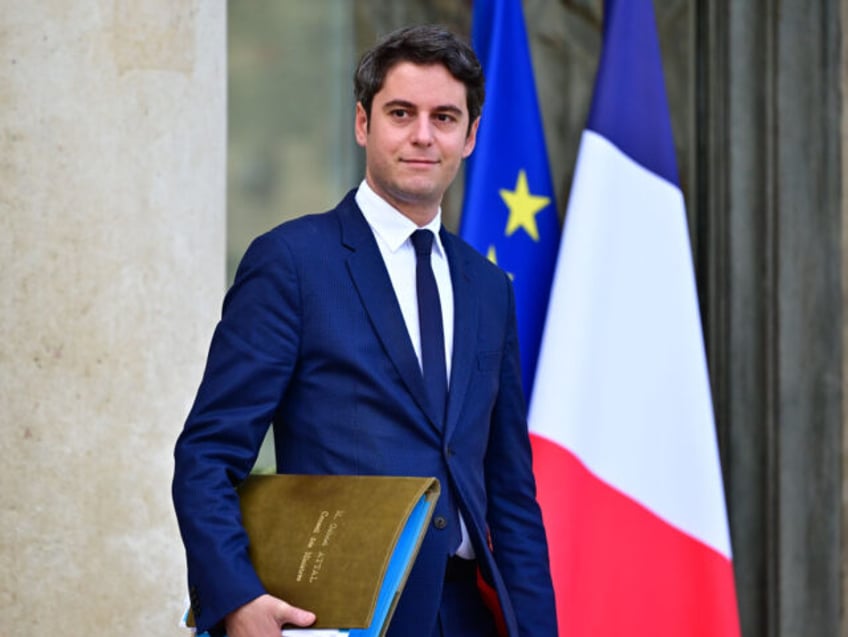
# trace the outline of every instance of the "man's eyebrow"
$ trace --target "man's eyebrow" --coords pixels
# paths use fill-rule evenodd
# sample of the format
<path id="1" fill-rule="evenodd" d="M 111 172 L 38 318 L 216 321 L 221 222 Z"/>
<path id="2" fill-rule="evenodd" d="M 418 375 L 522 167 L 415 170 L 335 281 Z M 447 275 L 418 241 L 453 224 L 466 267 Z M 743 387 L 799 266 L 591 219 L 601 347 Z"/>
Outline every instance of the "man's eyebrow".
<path id="1" fill-rule="evenodd" d="M 389 109 L 401 107 L 407 109 L 416 109 L 415 105 L 411 102 L 405 100 L 397 99 L 386 102 L 383 106 L 384 109 Z"/>
<path id="2" fill-rule="evenodd" d="M 439 106 L 432 110 L 439 112 L 446 113 L 451 113 L 460 116 L 463 114 L 463 110 L 459 107 L 452 104 L 448 104 L 446 105 Z"/>

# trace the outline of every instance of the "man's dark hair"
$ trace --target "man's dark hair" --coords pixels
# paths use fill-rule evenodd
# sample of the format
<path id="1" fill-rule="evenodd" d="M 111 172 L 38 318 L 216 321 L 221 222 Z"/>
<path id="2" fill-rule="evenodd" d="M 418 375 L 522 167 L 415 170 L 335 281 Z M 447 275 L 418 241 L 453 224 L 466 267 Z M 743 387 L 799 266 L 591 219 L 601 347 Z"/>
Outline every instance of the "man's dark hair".
<path id="1" fill-rule="evenodd" d="M 420 25 L 401 28 L 386 35 L 372 48 L 364 53 L 358 64 L 354 77 L 354 87 L 356 100 L 361 103 L 370 122 L 372 102 L 375 95 L 383 86 L 388 71 L 400 62 L 409 62 L 420 65 L 442 64 L 453 77 L 465 85 L 470 124 L 480 115 L 485 95 L 484 79 L 481 65 L 471 47 L 464 41 L 443 27 L 432 25 Z"/>

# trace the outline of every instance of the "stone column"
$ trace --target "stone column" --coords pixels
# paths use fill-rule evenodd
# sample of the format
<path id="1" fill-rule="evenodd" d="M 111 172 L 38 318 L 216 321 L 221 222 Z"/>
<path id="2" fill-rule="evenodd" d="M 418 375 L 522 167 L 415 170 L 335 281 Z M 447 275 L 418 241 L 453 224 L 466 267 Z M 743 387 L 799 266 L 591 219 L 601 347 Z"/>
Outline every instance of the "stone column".
<path id="1" fill-rule="evenodd" d="M 0 444 L 0 635 L 183 635 L 177 624 L 185 593 L 184 560 L 170 500 L 172 449 L 200 377 L 208 339 L 217 316 L 225 279 L 226 5 L 222 0 L 42 0 L 4 3 L 0 18 Z"/>
<path id="2" fill-rule="evenodd" d="M 840 49 L 840 67 L 839 74 L 842 99 L 841 103 L 840 140 L 841 185 L 841 264 L 842 294 L 841 298 L 842 322 L 842 397 L 841 498 L 841 531 L 840 540 L 841 548 L 840 599 L 842 609 L 848 608 L 848 346 L 848 320 L 844 319 L 848 316 L 848 101 L 845 96 L 848 96 L 848 45 L 845 38 L 848 33 L 848 0 L 839 0 L 839 20 L 842 43 Z M 840 637 L 848 637 L 848 614 L 844 610 L 841 614 Z"/>

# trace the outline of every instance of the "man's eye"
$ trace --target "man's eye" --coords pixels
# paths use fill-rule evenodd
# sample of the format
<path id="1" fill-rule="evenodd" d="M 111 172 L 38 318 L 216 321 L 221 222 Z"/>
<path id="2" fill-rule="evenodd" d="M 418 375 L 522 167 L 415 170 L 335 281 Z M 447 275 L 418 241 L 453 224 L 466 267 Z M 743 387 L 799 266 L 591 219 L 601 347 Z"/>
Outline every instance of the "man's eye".
<path id="1" fill-rule="evenodd" d="M 395 118 L 403 118 L 408 117 L 409 114 L 407 110 L 401 109 L 394 109 L 390 111 L 390 115 Z"/>
<path id="2" fill-rule="evenodd" d="M 445 113 L 441 113 L 436 115 L 437 121 L 441 122 L 448 123 L 456 121 L 456 117 L 451 114 Z"/>

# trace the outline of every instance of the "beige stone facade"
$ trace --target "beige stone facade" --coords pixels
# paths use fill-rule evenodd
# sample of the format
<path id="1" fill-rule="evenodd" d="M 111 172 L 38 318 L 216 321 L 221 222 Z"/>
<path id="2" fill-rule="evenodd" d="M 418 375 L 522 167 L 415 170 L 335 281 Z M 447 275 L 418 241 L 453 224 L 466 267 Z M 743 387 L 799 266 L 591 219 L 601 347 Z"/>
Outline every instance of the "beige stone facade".
<path id="1" fill-rule="evenodd" d="M 221 0 L 113 0 L 5 2 L 0 17 L 0 404 L 0 635 L 182 635 L 177 623 L 185 588 L 183 556 L 170 499 L 173 445 L 200 375 L 210 331 L 217 316 L 225 279 L 226 4 Z"/>

